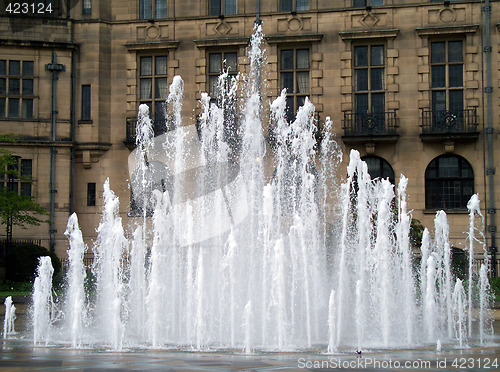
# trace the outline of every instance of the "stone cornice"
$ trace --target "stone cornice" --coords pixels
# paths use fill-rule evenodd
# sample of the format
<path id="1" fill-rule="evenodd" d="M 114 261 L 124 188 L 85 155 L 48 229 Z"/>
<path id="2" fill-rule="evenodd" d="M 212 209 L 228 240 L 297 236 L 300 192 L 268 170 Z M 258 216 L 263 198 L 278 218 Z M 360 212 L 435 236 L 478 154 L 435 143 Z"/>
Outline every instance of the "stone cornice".
<path id="1" fill-rule="evenodd" d="M 249 44 L 250 38 L 248 37 L 224 37 L 220 38 L 197 39 L 193 41 L 198 48 L 210 47 L 223 46 L 245 46 Z"/>
<path id="2" fill-rule="evenodd" d="M 165 41 L 145 42 L 136 42 L 126 43 L 125 46 L 129 51 L 153 50 L 175 49 L 179 46 L 179 41 L 169 41 Z"/>
<path id="3" fill-rule="evenodd" d="M 378 30 L 365 30 L 359 31 L 339 32 L 340 37 L 345 41 L 348 40 L 366 39 L 383 38 L 394 38 L 399 34 L 399 29 L 382 29 Z"/>
<path id="4" fill-rule="evenodd" d="M 287 35 L 271 35 L 265 37 L 269 44 L 294 43 L 303 43 L 307 42 L 311 43 L 320 42 L 324 34 L 318 33 L 313 34 L 309 34 Z"/>
<path id="5" fill-rule="evenodd" d="M 471 25 L 446 26 L 427 27 L 421 28 L 417 28 L 416 31 L 420 37 L 425 36 L 445 35 L 458 34 L 473 34 L 477 32 L 480 26 L 476 24 Z"/>
<path id="6" fill-rule="evenodd" d="M 22 47 L 39 48 L 62 49 L 78 49 L 78 44 L 74 42 L 53 41 L 31 40 L 6 39 L 0 39 L 0 46 L 11 46 Z"/>

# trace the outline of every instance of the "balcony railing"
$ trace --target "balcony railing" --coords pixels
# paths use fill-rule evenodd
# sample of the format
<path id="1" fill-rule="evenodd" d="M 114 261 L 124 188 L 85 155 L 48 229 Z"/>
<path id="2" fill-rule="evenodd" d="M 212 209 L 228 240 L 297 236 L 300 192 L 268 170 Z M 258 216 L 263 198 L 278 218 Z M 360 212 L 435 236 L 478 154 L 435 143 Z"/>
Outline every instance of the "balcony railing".
<path id="1" fill-rule="evenodd" d="M 449 134 L 472 133 L 478 131 L 478 121 L 476 109 L 467 109 L 463 110 L 422 110 L 422 134 Z"/>
<path id="2" fill-rule="evenodd" d="M 135 146 L 136 138 L 136 129 L 137 119 L 128 118 L 126 122 L 126 138 L 125 143 L 130 145 Z M 153 128 L 154 135 L 157 136 L 167 132 L 166 122 L 156 122 L 152 120 Z"/>
<path id="3" fill-rule="evenodd" d="M 345 142 L 348 138 L 369 139 L 377 140 L 377 136 L 380 140 L 387 139 L 397 140 L 397 135 L 398 119 L 395 111 L 389 111 L 385 112 L 366 113 L 348 112 L 344 112 L 344 117 L 343 124 L 344 134 L 343 138 Z"/>

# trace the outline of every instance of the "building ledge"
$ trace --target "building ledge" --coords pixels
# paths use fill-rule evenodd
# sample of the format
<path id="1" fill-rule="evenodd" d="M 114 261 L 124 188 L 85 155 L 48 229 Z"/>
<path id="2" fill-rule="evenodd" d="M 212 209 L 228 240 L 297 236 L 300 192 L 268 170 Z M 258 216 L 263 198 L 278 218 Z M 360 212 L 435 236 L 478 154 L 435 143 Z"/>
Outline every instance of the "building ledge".
<path id="1" fill-rule="evenodd" d="M 367 30 L 357 31 L 343 32 L 339 32 L 340 37 L 345 41 L 346 40 L 368 39 L 375 38 L 394 38 L 399 34 L 399 29 L 382 29 L 380 30 Z"/>
<path id="2" fill-rule="evenodd" d="M 169 41 L 144 42 L 125 43 L 126 48 L 130 51 L 153 50 L 175 49 L 179 46 L 179 41 Z"/>
<path id="3" fill-rule="evenodd" d="M 416 29 L 417 34 L 421 37 L 424 36 L 447 35 L 454 34 L 466 34 L 468 33 L 473 34 L 477 32 L 479 28 L 479 24 L 474 24 L 470 25 L 448 26 L 439 26 L 419 28 Z"/>
<path id="4" fill-rule="evenodd" d="M 5 39 L 0 39 L 0 46 L 10 46 L 21 47 L 40 48 L 63 49 L 78 49 L 78 44 L 74 42 L 52 41 L 33 40 Z"/>
<path id="5" fill-rule="evenodd" d="M 220 37 L 222 38 L 217 38 L 197 39 L 193 41 L 198 48 L 210 47 L 223 46 L 245 46 L 249 44 L 250 38 L 248 37 Z"/>
<path id="6" fill-rule="evenodd" d="M 320 33 L 313 33 L 315 34 L 310 34 L 288 35 L 270 35 L 265 37 L 269 44 L 288 43 L 302 43 L 307 42 L 312 43 L 316 43 L 321 41 L 324 35 Z"/>
<path id="7" fill-rule="evenodd" d="M 420 138 L 422 142 L 427 143 L 451 141 L 464 142 L 471 142 L 477 140 L 479 136 L 480 132 L 476 131 L 474 132 L 468 132 L 446 133 L 421 133 Z"/>
<path id="8" fill-rule="evenodd" d="M 357 144 L 378 143 L 393 143 L 397 142 L 399 138 L 399 134 L 387 134 L 385 135 L 345 135 L 341 136 L 342 141 L 347 144 Z"/>

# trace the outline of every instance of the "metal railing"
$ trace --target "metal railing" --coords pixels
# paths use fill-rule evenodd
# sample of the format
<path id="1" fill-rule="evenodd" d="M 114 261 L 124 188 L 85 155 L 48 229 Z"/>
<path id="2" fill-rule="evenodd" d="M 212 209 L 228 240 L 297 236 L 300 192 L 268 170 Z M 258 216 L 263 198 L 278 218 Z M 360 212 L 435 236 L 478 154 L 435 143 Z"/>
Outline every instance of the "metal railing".
<path id="1" fill-rule="evenodd" d="M 478 121 L 476 109 L 467 109 L 463 110 L 422 110 L 422 134 L 432 134 L 451 133 L 455 134 L 475 132 L 478 130 Z"/>
<path id="2" fill-rule="evenodd" d="M 134 119 L 130 118 L 126 120 L 126 142 L 135 143 L 136 139 L 136 129 L 137 119 L 133 118 Z M 152 120 L 153 128 L 154 135 L 157 136 L 163 134 L 167 132 L 167 124 L 163 121 L 156 121 Z"/>
<path id="3" fill-rule="evenodd" d="M 343 127 L 345 136 L 367 136 L 388 135 L 392 135 L 396 134 L 396 129 L 398 126 L 398 121 L 395 109 L 394 111 L 368 113 L 348 112 L 344 112 Z"/>

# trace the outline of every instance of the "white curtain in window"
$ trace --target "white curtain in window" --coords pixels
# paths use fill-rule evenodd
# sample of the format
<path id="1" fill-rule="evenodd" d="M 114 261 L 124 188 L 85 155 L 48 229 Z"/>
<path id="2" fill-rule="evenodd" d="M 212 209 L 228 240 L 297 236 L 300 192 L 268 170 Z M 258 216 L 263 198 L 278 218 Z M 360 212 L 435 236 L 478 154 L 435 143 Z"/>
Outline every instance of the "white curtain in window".
<path id="1" fill-rule="evenodd" d="M 156 94 L 155 92 L 156 98 L 167 98 L 168 92 L 167 82 L 167 78 L 157 78 L 155 79 L 156 85 Z"/>
<path id="2" fill-rule="evenodd" d="M 297 93 L 308 93 L 309 91 L 309 73 L 307 72 L 299 72 L 296 74 L 297 82 Z"/>
<path id="3" fill-rule="evenodd" d="M 140 98 L 143 99 L 151 99 L 152 97 L 152 80 L 150 79 L 141 79 L 140 82 Z"/>
<path id="4" fill-rule="evenodd" d="M 152 0 L 140 0 L 140 18 L 143 19 L 152 19 Z"/>
<path id="5" fill-rule="evenodd" d="M 166 13 L 167 13 L 166 9 L 167 5 L 166 0 L 156 0 L 155 3 L 155 18 L 166 18 Z"/>

